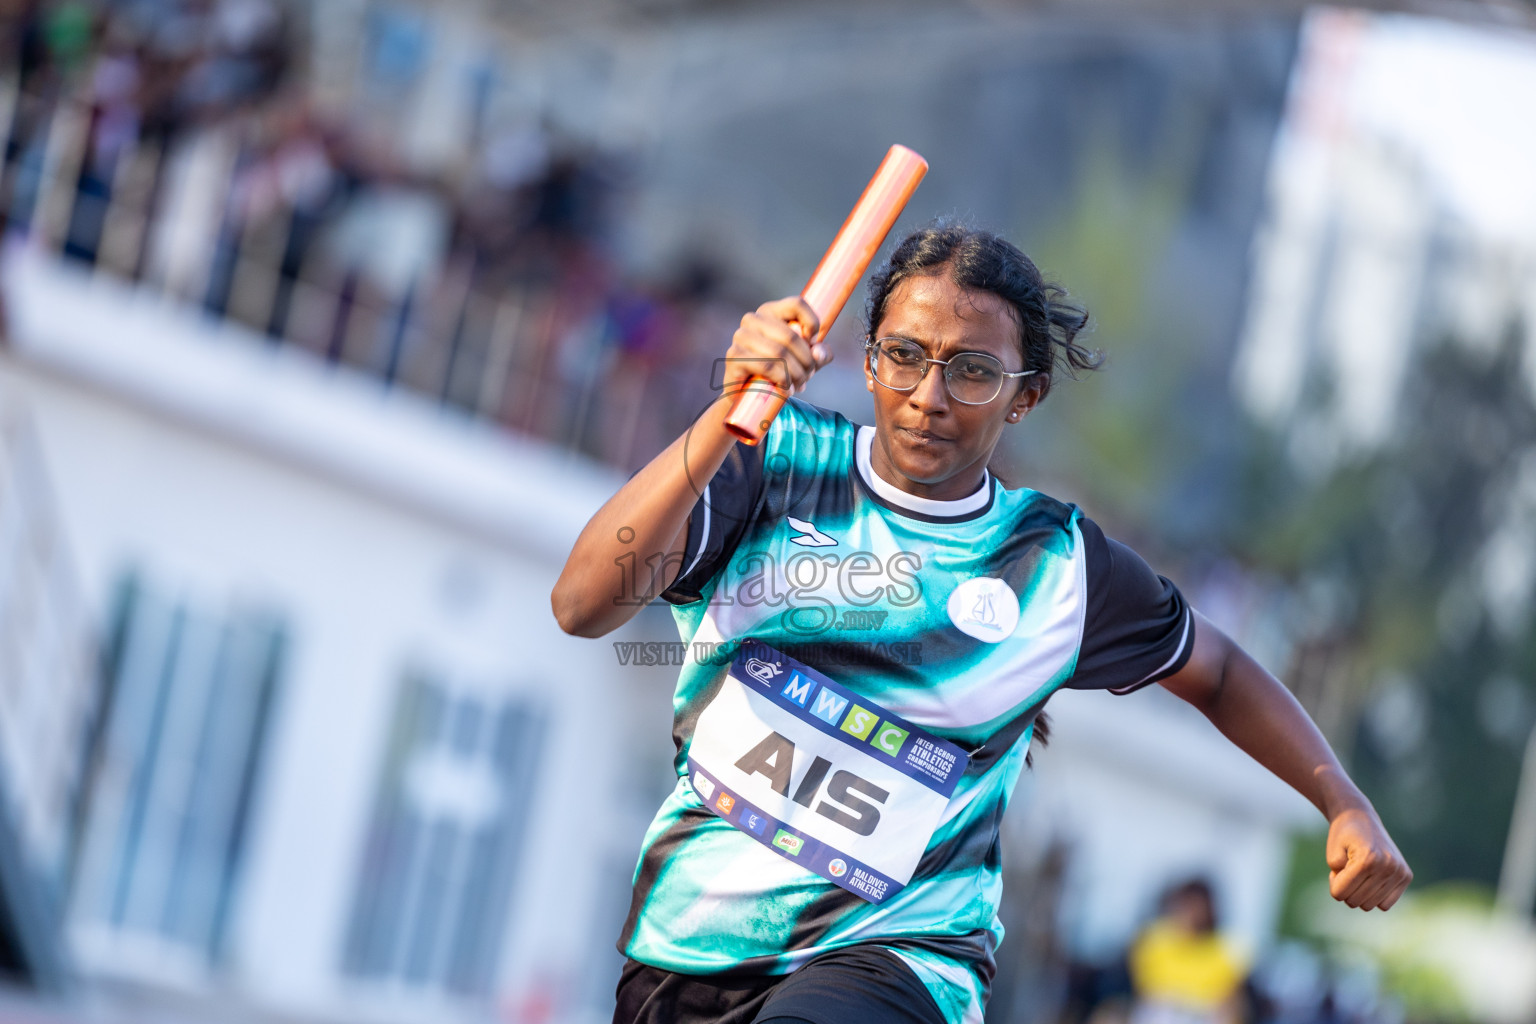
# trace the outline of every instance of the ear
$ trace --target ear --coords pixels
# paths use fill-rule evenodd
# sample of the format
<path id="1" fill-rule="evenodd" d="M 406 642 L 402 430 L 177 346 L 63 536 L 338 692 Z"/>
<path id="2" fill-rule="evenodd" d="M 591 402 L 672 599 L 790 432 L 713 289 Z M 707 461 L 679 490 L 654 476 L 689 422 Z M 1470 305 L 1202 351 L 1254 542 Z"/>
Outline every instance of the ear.
<path id="1" fill-rule="evenodd" d="M 876 384 L 873 374 L 871 360 L 872 350 L 867 347 L 864 349 L 863 362 L 863 368 L 866 381 L 866 390 L 872 393 L 875 392 Z"/>
<path id="2" fill-rule="evenodd" d="M 1009 423 L 1019 422 L 1037 405 L 1044 393 L 1045 384 L 1040 373 L 1026 379 L 1019 393 L 1010 405 L 1006 418 Z"/>

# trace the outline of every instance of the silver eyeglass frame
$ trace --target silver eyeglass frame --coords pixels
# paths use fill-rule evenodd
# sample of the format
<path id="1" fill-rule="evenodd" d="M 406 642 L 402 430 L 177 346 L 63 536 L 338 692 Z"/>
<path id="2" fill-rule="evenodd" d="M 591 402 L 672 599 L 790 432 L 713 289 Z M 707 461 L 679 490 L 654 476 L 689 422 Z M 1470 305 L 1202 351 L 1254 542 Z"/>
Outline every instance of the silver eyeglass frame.
<path id="1" fill-rule="evenodd" d="M 876 382 L 887 389 L 905 393 L 915 390 L 926 378 L 930 364 L 938 364 L 945 367 L 943 374 L 945 391 L 951 399 L 961 404 L 976 406 L 989 404 L 1001 394 L 1004 382 L 999 381 L 998 390 L 991 398 L 981 402 L 971 402 L 958 398 L 954 393 L 947 373 L 949 363 L 964 356 L 979 355 L 995 360 L 995 356 L 982 352 L 962 352 L 943 360 L 924 356 L 925 362 L 920 377 L 910 387 L 901 388 L 888 384 L 880 379 L 877 371 L 880 342 L 887 340 L 916 344 L 909 339 L 896 336 L 885 336 L 865 342 L 871 376 Z M 1000 370 L 1002 377 L 1008 379 L 1033 375 L 1039 371 L 1012 371 Z"/>

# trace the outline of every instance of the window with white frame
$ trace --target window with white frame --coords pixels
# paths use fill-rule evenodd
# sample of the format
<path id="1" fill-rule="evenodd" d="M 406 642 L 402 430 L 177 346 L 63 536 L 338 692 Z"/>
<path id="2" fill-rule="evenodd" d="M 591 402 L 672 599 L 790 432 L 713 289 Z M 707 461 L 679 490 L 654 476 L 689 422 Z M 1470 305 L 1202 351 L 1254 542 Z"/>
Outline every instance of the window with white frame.
<path id="1" fill-rule="evenodd" d="M 73 903 L 77 944 L 95 965 L 130 962 L 141 967 L 203 971 L 221 954 L 272 703 L 281 671 L 284 632 L 281 621 L 269 611 L 201 602 L 156 586 L 135 574 L 121 586 L 107 662 L 108 705 L 92 786 Z"/>
<path id="2" fill-rule="evenodd" d="M 473 999 L 492 994 L 537 772 L 547 722 L 541 708 L 525 699 L 455 690 L 426 675 L 412 675 L 402 688 L 380 777 L 343 956 L 343 971 L 356 978 Z"/>

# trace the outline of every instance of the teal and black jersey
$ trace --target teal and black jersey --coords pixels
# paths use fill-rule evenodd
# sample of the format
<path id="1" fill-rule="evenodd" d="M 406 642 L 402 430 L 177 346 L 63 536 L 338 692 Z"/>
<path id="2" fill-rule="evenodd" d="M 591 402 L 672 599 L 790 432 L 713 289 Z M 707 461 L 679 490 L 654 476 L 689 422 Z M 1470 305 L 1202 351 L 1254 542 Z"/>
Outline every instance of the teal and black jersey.
<path id="1" fill-rule="evenodd" d="M 1193 645 L 1193 615 L 1179 591 L 1129 549 L 1109 539 L 1075 507 L 1029 489 L 1005 490 L 989 474 L 971 497 L 942 502 L 909 495 L 875 475 L 869 463 L 874 429 L 792 398 L 756 448 L 738 444 L 702 491 L 691 517 L 681 571 L 666 593 L 688 652 L 673 699 L 678 782 L 646 834 L 620 950 L 639 962 L 683 974 L 785 974 L 821 952 L 860 943 L 887 947 L 907 962 L 954 1024 L 980 1021 L 1001 936 L 999 825 L 1027 754 L 1034 722 L 1048 698 L 1061 687 L 1129 692 L 1181 669 Z M 750 637 L 815 669 L 867 701 L 968 752 L 969 760 L 907 885 L 882 903 L 869 902 L 776 853 L 707 809 L 688 777 L 688 753 L 701 716 L 722 691 L 732 652 Z"/>

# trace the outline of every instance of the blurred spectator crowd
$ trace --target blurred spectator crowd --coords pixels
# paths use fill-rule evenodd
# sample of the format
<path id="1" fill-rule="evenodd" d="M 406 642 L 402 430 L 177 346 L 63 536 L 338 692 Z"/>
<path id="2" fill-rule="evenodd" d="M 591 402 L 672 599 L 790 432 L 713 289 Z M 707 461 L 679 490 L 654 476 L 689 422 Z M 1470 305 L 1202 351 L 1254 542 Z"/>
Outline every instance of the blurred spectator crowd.
<path id="1" fill-rule="evenodd" d="M 1371 966 L 1326 958 L 1297 942 L 1281 942 L 1256 964 L 1221 932 L 1217 898 L 1209 879 L 1193 876 L 1166 889 L 1153 918 L 1139 931 L 1123 954 L 1106 963 L 1068 963 L 1062 1024 L 1403 1024 L 1402 1004 L 1381 992 L 1379 976 Z"/>
<path id="2" fill-rule="evenodd" d="M 364 126 L 345 102 L 320 103 L 305 71 L 318 59 L 306 31 L 319 10 L 267 0 L 0 0 L 0 129 L 4 138 L 0 220 L 8 232 L 102 273 L 156 291 L 332 364 L 343 364 L 461 411 L 625 468 L 636 468 L 674 437 L 710 397 L 704 369 L 723 349 L 739 313 L 718 270 L 701 257 L 640 281 L 620 271 L 612 243 L 615 210 L 633 177 L 633 161 L 574 139 L 537 114 L 475 126 L 452 159 L 425 165 L 406 156 L 396 137 Z M 371 39 L 376 64 L 406 46 L 386 25 Z"/>

